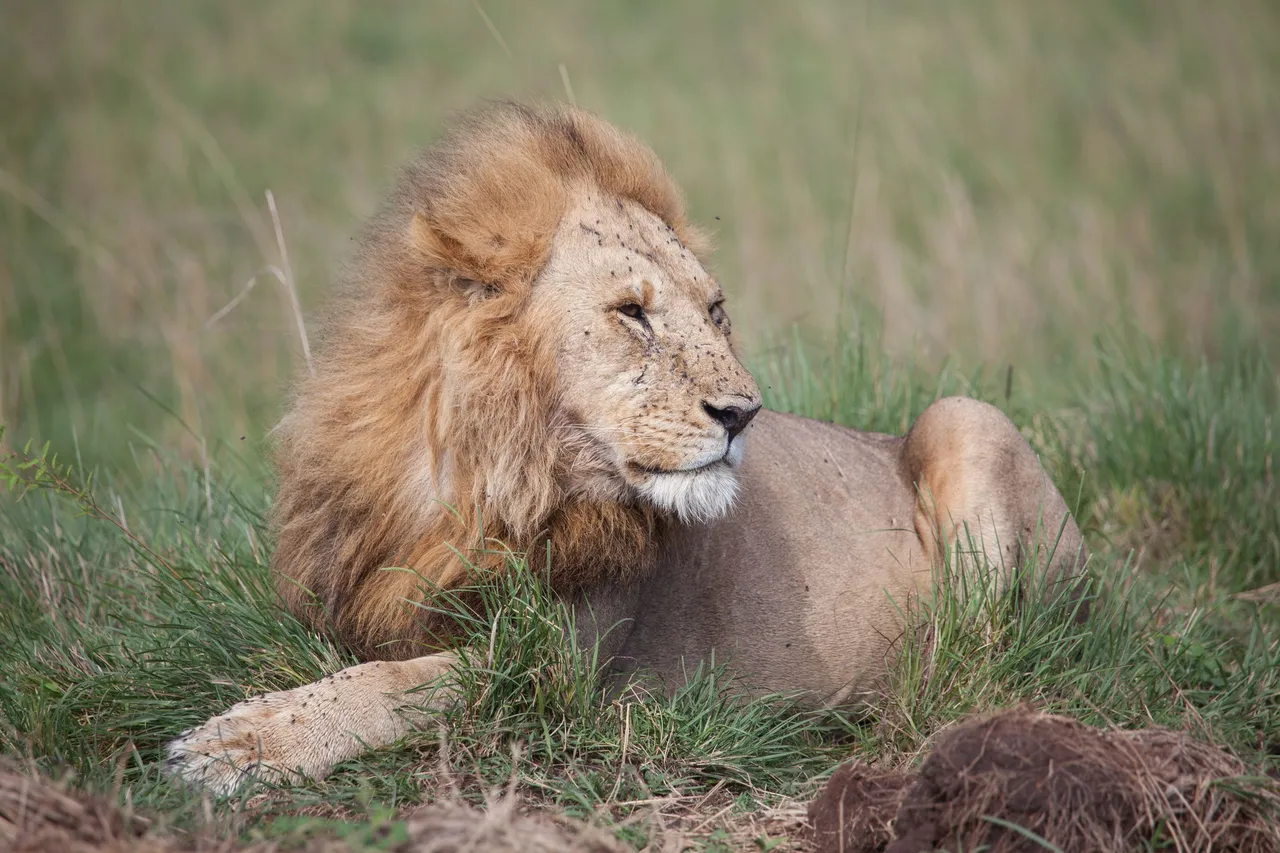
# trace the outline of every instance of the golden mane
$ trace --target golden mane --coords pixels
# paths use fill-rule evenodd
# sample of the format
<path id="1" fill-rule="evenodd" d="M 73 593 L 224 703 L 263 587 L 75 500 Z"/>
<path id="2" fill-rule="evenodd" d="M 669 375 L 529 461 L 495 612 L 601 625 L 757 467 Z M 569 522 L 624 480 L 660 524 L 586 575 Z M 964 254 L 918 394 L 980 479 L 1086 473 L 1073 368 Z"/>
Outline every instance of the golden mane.
<path id="1" fill-rule="evenodd" d="M 270 518 L 278 539 L 273 564 L 285 605 L 312 624 L 332 630 L 361 655 L 383 658 L 419 655 L 440 642 L 438 621 L 405 601 L 422 601 L 424 586 L 455 587 L 469 579 L 455 546 L 477 565 L 500 570 L 504 557 L 484 545 L 488 536 L 536 559 L 549 552 L 552 585 L 569 590 L 641 570 L 658 522 L 650 511 L 630 506 L 569 502 L 563 488 L 568 454 L 555 403 L 557 380 L 547 333 L 527 320 L 525 306 L 567 208 L 584 192 L 635 201 L 670 225 L 685 244 L 700 255 L 706 242 L 687 221 L 681 194 L 649 147 L 585 112 L 562 106 L 534 107 L 503 103 L 464 116 L 403 172 L 387 203 L 365 231 L 347 278 L 347 286 L 326 322 L 313 376 L 304 377 L 277 432 L 277 492 Z"/>

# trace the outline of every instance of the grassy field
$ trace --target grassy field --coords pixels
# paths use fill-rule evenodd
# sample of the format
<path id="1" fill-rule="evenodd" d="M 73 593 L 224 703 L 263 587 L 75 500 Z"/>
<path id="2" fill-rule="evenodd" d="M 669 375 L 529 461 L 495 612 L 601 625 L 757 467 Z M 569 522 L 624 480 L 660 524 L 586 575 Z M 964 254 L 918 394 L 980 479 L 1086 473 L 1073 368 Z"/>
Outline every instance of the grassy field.
<path id="1" fill-rule="evenodd" d="M 967 713 L 1028 701 L 1096 723 L 1177 725 L 1223 745 L 1262 768 L 1280 769 L 1280 496 L 1274 473 L 1280 403 L 1274 347 L 1280 318 L 1280 10 L 1263 0 L 1027 4 L 998 0 L 966 3 L 629 4 L 543 3 L 136 2 L 120 6 L 31 0 L 0 10 L 0 449 L 25 486 L 0 499 L 0 752 L 151 815 L 175 830 L 300 840 L 322 830 L 382 842 L 403 808 L 457 789 L 470 798 L 515 776 L 520 792 L 551 809 L 600 817 L 634 845 L 680 830 L 704 850 L 794 842 L 798 808 L 837 760 L 853 752 L 888 767 L 913 762 L 937 732 Z M 210 322 L 265 266 L 285 263 L 264 195 L 272 192 L 305 316 L 311 317 L 352 235 L 399 165 L 455 110 L 498 95 L 569 97 L 650 140 L 687 191 L 695 217 L 718 230 L 717 270 L 769 405 L 869 429 L 900 431 L 938 394 L 964 391 L 1001 405 L 1042 454 L 1087 532 L 1105 599 L 1085 629 L 1055 610 L 975 609 L 944 598 L 931 618 L 933 642 L 908 654 L 870 717 L 801 715 L 775 701 L 735 707 L 712 671 L 671 700 L 607 703 L 593 687 L 588 653 L 557 642 L 565 614 L 530 582 L 507 592 L 526 605 L 477 630 L 504 646 L 505 670 L 479 673 L 443 726 L 346 766 L 328 780 L 210 807 L 159 777 L 159 747 L 174 734 L 249 694 L 301 684 L 350 661 L 346 653 L 282 616 L 269 596 L 266 441 L 301 349 L 289 301 L 268 277 L 229 313 Z M 60 467 L 39 463 L 46 440 Z"/>

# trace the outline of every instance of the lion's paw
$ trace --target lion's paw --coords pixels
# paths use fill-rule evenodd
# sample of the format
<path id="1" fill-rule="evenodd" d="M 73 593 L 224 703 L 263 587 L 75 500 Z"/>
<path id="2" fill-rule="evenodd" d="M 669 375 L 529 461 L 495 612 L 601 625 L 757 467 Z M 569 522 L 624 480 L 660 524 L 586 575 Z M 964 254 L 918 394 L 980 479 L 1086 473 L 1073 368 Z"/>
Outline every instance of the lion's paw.
<path id="1" fill-rule="evenodd" d="M 297 736 L 287 730 L 297 726 L 296 704 L 291 695 L 296 690 L 250 698 L 234 706 L 225 713 L 181 734 L 167 745 L 166 773 L 221 795 L 230 794 L 251 779 L 274 782 L 297 777 L 297 770 L 307 771 L 309 750 L 297 751 Z"/>
<path id="2" fill-rule="evenodd" d="M 406 692 L 442 677 L 455 659 L 451 654 L 438 654 L 401 662 L 374 662 L 353 666 L 306 686 L 247 699 L 196 728 L 186 731 L 168 745 L 166 772 L 219 794 L 229 794 L 251 779 L 273 782 L 322 777 L 337 764 L 366 751 L 393 743 L 407 731 L 414 712 L 421 712 L 448 702 L 453 691 Z"/>

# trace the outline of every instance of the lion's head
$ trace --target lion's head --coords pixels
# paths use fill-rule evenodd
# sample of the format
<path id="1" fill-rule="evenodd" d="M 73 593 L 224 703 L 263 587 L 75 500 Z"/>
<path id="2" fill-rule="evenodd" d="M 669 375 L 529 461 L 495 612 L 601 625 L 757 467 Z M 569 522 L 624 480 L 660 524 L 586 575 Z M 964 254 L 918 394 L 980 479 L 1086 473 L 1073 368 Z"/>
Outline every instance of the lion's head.
<path id="1" fill-rule="evenodd" d="M 466 577 L 455 546 L 478 562 L 497 562 L 480 533 L 535 555 L 549 550 L 552 583 L 575 587 L 627 576 L 643 566 L 656 529 L 666 523 L 704 520 L 724 513 L 733 502 L 743 447 L 742 430 L 760 405 L 759 389 L 734 352 L 722 292 L 699 258 L 706 241 L 686 220 L 681 196 L 651 150 L 604 122 L 576 109 L 505 105 L 471 114 L 406 170 L 390 201 L 365 233 L 345 296 L 329 322 L 315 376 L 304 380 L 280 429 L 278 490 L 272 518 L 280 536 L 275 561 L 287 602 L 319 621 L 316 611 L 302 606 L 314 593 L 331 623 L 358 649 L 420 636 L 411 606 L 423 581 L 448 587 Z M 419 653 L 402 642 L 392 653 Z M 413 572 L 377 571 L 388 566 L 409 567 Z"/>

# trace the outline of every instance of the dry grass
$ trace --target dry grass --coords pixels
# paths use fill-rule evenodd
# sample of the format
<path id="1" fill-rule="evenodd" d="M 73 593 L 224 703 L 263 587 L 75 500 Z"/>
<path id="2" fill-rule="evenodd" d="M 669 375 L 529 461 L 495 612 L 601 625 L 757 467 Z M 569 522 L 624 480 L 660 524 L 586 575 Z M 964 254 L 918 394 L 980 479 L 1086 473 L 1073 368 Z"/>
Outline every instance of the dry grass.
<path id="1" fill-rule="evenodd" d="M 1234 850 L 1267 853 L 1280 849 L 1280 782 L 1250 775 L 1240 760 L 1184 733 L 1161 729 L 1099 731 L 1068 718 L 1021 709 L 965 721 L 941 733 L 918 771 L 878 771 L 855 759 L 839 768 L 810 804 L 792 801 L 746 813 L 717 787 L 695 798 L 658 797 L 642 809 L 648 851 L 679 851 L 698 844 L 705 850 L 785 849 L 841 853 L 935 849 L 1018 851 Z M 620 853 L 627 848 L 614 835 L 622 828 L 603 818 L 608 829 L 527 807 L 511 787 L 491 792 L 481 811 L 444 786 L 436 800 L 362 825 L 320 820 L 297 824 L 306 830 L 269 841 L 240 841 L 213 831 L 176 832 L 147 817 L 10 766 L 0 766 L 0 840 L 16 853 L 113 853 L 117 851 L 263 853 L 296 848 L 312 853 L 346 853 L 364 848 L 419 853 L 532 851 L 536 853 Z M 334 817 L 352 820 L 337 807 Z"/>
<path id="2" fill-rule="evenodd" d="M 410 810 L 398 819 L 371 826 L 359 836 L 343 838 L 338 823 L 304 837 L 271 841 L 243 842 L 209 833 L 181 834 L 152 829 L 153 819 L 116 808 L 103 799 L 70 790 L 50 779 L 0 766 L 0 840 L 11 853 L 253 853 L 274 853 L 293 848 L 311 853 L 349 853 L 369 849 L 411 853 L 579 853 L 621 853 L 626 849 L 611 833 L 585 823 L 521 813 L 519 799 L 510 791 L 493 793 L 483 811 L 453 796 Z"/>

